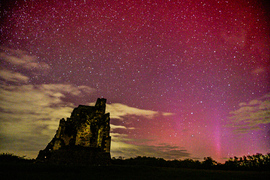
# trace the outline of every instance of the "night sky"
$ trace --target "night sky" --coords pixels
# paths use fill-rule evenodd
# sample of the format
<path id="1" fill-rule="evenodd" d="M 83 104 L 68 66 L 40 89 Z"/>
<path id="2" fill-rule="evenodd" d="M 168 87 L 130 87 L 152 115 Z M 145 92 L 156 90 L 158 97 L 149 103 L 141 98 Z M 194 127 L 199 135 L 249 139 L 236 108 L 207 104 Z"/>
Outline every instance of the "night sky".
<path id="1" fill-rule="evenodd" d="M 230 157 L 261 153 L 265 154 L 270 152 L 270 102 L 269 59 L 270 55 L 269 20 L 267 5 L 264 1 L 250 0 L 204 0 L 162 1 L 140 0 L 135 1 L 121 0 L 112 1 L 76 0 L 34 0 L 16 1 L 12 0 L 1 4 L 0 87 L 0 152 L 8 152 L 33 158 L 37 156 L 39 150 L 44 149 L 54 135 L 60 119 L 69 117 L 73 109 L 79 105 L 94 105 L 97 98 L 107 98 L 107 110 L 111 115 L 111 134 L 112 138 L 111 153 L 112 157 L 125 157 L 148 156 L 169 159 L 192 159 L 201 160 L 205 157 L 210 156 L 219 162 L 223 162 Z"/>

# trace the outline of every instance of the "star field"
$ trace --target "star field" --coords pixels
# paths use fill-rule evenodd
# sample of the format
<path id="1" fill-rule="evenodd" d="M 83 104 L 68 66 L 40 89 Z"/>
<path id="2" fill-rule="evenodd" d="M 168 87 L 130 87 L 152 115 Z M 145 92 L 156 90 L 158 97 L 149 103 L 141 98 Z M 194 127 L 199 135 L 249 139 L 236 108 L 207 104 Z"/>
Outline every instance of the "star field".
<path id="1" fill-rule="evenodd" d="M 269 135 L 269 112 L 270 108 L 269 97 L 269 15 L 264 1 L 237 1 L 233 0 L 223 1 L 214 0 L 176 1 L 120 1 L 96 1 L 84 0 L 56 1 L 9 1 L 1 7 L 1 67 L 0 71 L 2 99 L 0 108 L 4 115 L 0 120 L 2 132 L 0 136 L 4 146 L 1 151 L 13 151 L 17 153 L 28 153 L 31 157 L 40 148 L 24 149 L 21 145 L 15 146 L 20 133 L 8 128 L 16 122 L 28 125 L 25 131 L 29 132 L 29 139 L 34 127 L 46 131 L 36 143 L 38 147 L 43 147 L 57 128 L 58 117 L 32 115 L 36 113 L 31 109 L 23 110 L 24 114 L 21 120 L 15 118 L 16 114 L 22 111 L 14 103 L 23 106 L 33 103 L 45 109 L 44 113 L 58 112 L 60 118 L 69 116 L 72 108 L 79 104 L 91 104 L 98 97 L 107 98 L 108 110 L 111 114 L 112 156 L 121 156 L 128 157 L 141 155 L 158 156 L 170 159 L 188 158 L 199 159 L 210 156 L 221 162 L 232 156 L 241 156 L 247 154 L 270 152 Z M 29 124 L 35 121 L 32 129 Z M 44 105 L 41 100 L 48 101 Z M 30 97 L 31 93 L 37 97 Z M 7 106 L 14 106 L 12 110 Z M 28 118 L 29 122 L 23 121 Z"/>

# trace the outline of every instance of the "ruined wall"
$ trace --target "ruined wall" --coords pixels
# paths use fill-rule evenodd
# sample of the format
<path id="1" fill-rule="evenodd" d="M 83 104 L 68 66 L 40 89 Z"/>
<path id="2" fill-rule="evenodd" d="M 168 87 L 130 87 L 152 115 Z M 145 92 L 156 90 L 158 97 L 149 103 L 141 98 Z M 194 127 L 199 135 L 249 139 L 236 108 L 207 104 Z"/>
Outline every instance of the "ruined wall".
<path id="1" fill-rule="evenodd" d="M 70 118 L 60 120 L 58 129 L 54 137 L 44 150 L 40 150 L 37 160 L 43 161 L 58 162 L 58 163 L 70 161 L 71 162 L 78 162 L 78 159 L 83 159 L 83 162 L 93 163 L 108 162 L 110 159 L 110 145 L 111 141 L 110 132 L 110 118 L 109 113 L 105 114 L 106 104 L 106 99 L 98 99 L 95 106 L 88 106 L 80 105 L 72 111 Z"/>

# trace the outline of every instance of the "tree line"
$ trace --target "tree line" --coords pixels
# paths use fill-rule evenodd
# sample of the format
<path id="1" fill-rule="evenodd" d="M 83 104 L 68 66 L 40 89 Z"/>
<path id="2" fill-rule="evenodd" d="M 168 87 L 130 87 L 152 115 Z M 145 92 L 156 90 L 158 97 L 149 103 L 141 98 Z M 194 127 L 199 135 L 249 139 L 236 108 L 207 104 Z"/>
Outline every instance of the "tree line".
<path id="1" fill-rule="evenodd" d="M 240 157 L 236 157 L 230 158 L 223 164 L 219 163 L 210 157 L 205 157 L 203 161 L 193 160 L 194 159 L 174 160 L 166 160 L 162 158 L 150 157 L 142 156 L 138 156 L 134 158 L 130 158 L 126 159 L 122 157 L 115 158 L 114 156 L 111 160 L 111 165 L 127 165 L 144 166 L 165 167 L 180 168 L 199 169 L 222 170 L 236 170 L 247 171 L 251 170 L 252 171 L 270 171 L 270 153 L 264 155 L 260 153 L 256 153 L 258 154 Z M 35 162 L 35 159 L 28 159 L 24 156 L 22 157 L 7 153 L 2 153 L 0 156 L 0 163 L 11 162 L 16 162 L 14 163 L 23 162 L 28 162 L 32 163 Z"/>
<path id="2" fill-rule="evenodd" d="M 143 156 L 139 156 L 134 158 L 130 158 L 126 159 L 122 157 L 114 158 L 113 156 L 112 160 L 112 164 L 119 165 L 128 165 L 151 166 L 164 167 L 183 168 L 200 169 L 223 170 L 239 170 L 266 171 L 270 171 L 270 153 L 269 153 L 265 155 L 258 153 L 257 154 L 240 157 L 236 157 L 236 156 L 227 160 L 224 164 L 219 163 L 212 158 L 210 157 L 205 157 L 203 161 L 193 160 L 194 159 L 176 160 L 166 160 L 162 158 L 149 157 Z"/>

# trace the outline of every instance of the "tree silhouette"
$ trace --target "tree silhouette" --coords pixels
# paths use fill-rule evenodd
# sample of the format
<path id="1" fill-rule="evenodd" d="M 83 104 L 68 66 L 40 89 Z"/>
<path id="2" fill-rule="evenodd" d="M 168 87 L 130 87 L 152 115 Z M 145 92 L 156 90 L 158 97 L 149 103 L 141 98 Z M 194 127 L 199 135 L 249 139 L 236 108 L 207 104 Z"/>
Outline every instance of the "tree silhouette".
<path id="1" fill-rule="evenodd" d="M 146 166 L 169 167 L 180 168 L 203 169 L 209 169 L 232 170 L 254 170 L 258 171 L 259 170 L 269 171 L 270 169 L 270 153 L 269 153 L 265 155 L 258 153 L 257 154 L 240 157 L 236 157 L 230 158 L 223 164 L 218 163 L 210 157 L 205 157 L 203 162 L 201 162 L 197 160 L 190 159 L 180 160 L 167 160 L 167 161 L 162 158 L 149 157 L 143 156 L 139 156 L 135 158 L 124 159 L 123 157 L 119 157 L 118 159 L 114 158 L 112 158 L 112 160 L 113 164 L 124 165 L 141 165 Z"/>
<path id="2" fill-rule="evenodd" d="M 217 165 L 217 162 L 210 157 L 205 157 L 203 162 L 202 163 L 203 168 L 210 169 L 214 166 Z"/>

